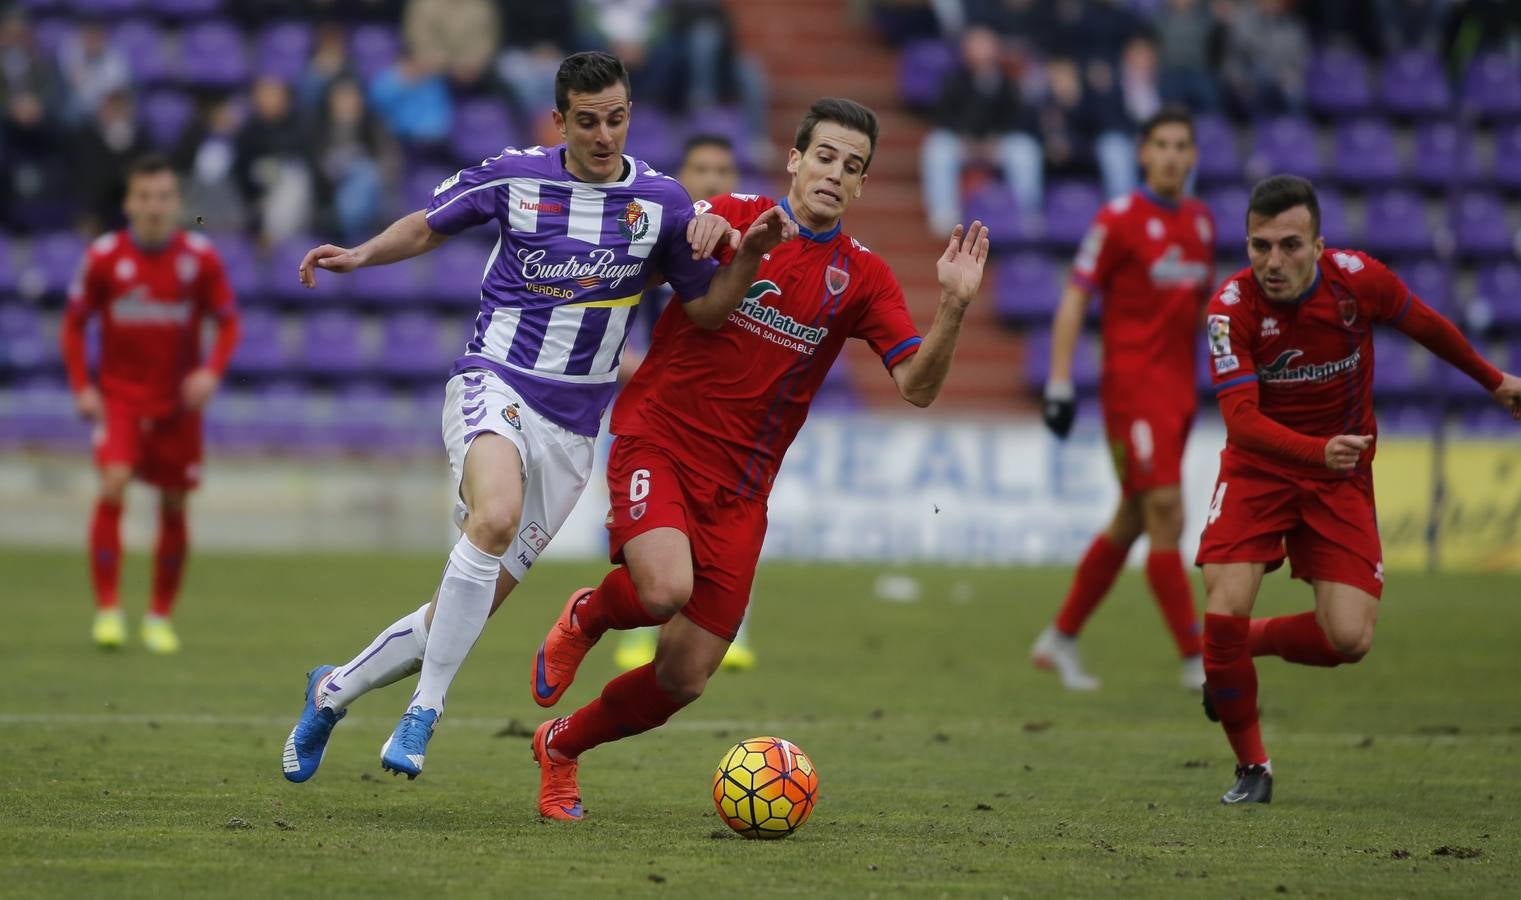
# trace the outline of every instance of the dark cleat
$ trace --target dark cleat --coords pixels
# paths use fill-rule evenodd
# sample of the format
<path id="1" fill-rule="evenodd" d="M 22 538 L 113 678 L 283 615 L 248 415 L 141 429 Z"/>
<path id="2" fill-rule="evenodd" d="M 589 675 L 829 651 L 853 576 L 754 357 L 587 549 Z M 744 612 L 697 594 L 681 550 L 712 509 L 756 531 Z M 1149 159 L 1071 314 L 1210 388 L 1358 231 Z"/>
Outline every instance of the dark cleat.
<path id="1" fill-rule="evenodd" d="M 1222 796 L 1221 803 L 1227 805 L 1250 803 L 1261 803 L 1266 804 L 1271 802 L 1273 781 L 1271 772 L 1264 765 L 1238 765 L 1235 771 L 1238 780 L 1233 787 Z"/>

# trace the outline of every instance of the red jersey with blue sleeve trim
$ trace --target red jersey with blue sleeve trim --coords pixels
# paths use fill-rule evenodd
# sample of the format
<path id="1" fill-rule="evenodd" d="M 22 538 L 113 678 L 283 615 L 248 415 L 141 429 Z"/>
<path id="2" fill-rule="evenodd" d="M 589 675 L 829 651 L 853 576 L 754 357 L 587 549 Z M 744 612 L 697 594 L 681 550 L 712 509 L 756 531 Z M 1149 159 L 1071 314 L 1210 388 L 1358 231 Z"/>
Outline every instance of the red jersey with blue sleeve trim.
<path id="1" fill-rule="evenodd" d="M 1103 350 L 1100 402 L 1111 411 L 1183 410 L 1190 418 L 1196 406 L 1195 376 L 1199 314 L 1214 284 L 1214 221 L 1206 204 L 1189 197 L 1172 204 L 1143 188 L 1109 203 L 1098 213 L 1075 258 L 1071 277 L 1076 284 L 1101 295 L 1101 331 Z"/>
<path id="2" fill-rule="evenodd" d="M 921 340 L 908 313 L 902 289 L 887 264 L 837 227 L 819 234 L 802 229 L 799 238 L 780 245 L 764 258 L 742 303 L 717 330 L 706 330 L 692 323 L 679 304 L 670 304 L 656 325 L 650 351 L 614 406 L 611 431 L 618 436 L 635 436 L 660 444 L 688 467 L 745 497 L 766 497 L 783 456 L 806 419 L 809 406 L 848 338 L 858 337 L 868 342 L 889 371 L 917 351 Z M 732 194 L 697 203 L 697 211 L 721 215 L 742 233 L 776 201 L 754 195 Z"/>
<path id="3" fill-rule="evenodd" d="M 1376 324 L 1398 326 L 1418 302 L 1404 282 L 1384 265 L 1361 251 L 1327 249 L 1322 254 L 1313 284 L 1296 301 L 1276 302 L 1266 298 L 1249 267 L 1226 281 L 1208 305 L 1206 325 L 1215 391 L 1222 400 L 1233 393 L 1255 391 L 1262 415 L 1300 434 L 1324 439 L 1344 434 L 1376 435 L 1372 393 L 1374 358 L 1371 328 Z M 1228 443 L 1228 452 L 1263 468 L 1300 477 L 1345 478 L 1323 465 L 1297 463 Z M 1358 469 L 1369 469 L 1374 453 L 1372 448 L 1362 456 Z"/>

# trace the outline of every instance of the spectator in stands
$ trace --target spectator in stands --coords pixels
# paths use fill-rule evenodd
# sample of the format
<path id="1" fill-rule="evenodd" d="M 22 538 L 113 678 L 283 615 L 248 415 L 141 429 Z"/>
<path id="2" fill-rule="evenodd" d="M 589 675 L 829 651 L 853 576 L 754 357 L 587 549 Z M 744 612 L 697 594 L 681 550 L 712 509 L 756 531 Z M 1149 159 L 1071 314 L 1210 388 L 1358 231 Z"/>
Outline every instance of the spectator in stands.
<path id="1" fill-rule="evenodd" d="M 1513 0 L 1461 0 L 1452 11 L 1447 23 L 1443 42 L 1453 71 L 1460 75 L 1477 53 L 1487 51 L 1508 51 L 1513 61 L 1521 66 L 1521 4 Z"/>
<path id="2" fill-rule="evenodd" d="M 1224 76 L 1238 116 L 1302 112 L 1304 108 L 1305 88 L 1304 73 L 1309 57 L 1309 38 L 1304 25 L 1290 13 L 1288 0 L 1238 0 L 1220 7 L 1227 18 Z"/>
<path id="3" fill-rule="evenodd" d="M 375 231 L 381 217 L 387 171 L 394 171 L 390 138 L 367 109 L 362 88 L 356 79 L 342 78 L 332 83 L 316 134 L 315 157 L 319 208 L 330 218 L 323 229 L 336 231 L 345 242 L 356 243 Z"/>
<path id="4" fill-rule="evenodd" d="M 668 12 L 669 25 L 659 46 L 652 51 L 650 63 L 654 91 L 663 106 L 678 113 L 693 114 L 718 106 L 738 105 L 743 113 L 748 133 L 757 137 L 766 149 L 766 91 L 763 71 L 754 61 L 743 55 L 738 47 L 732 18 L 720 0 L 671 0 Z"/>
<path id="5" fill-rule="evenodd" d="M 1159 63 L 1156 44 L 1149 36 L 1142 34 L 1134 37 L 1128 42 L 1120 58 L 1119 73 L 1119 85 L 1125 111 L 1132 128 L 1148 120 L 1160 110 L 1163 104 L 1160 87 Z"/>
<path id="6" fill-rule="evenodd" d="M 1074 59 L 1058 57 L 1046 61 L 1046 95 L 1039 108 L 1038 118 L 1047 174 L 1086 177 L 1099 173 L 1108 195 L 1118 197 L 1125 185 L 1134 185 L 1134 149 L 1128 135 L 1129 125 L 1124 112 L 1124 102 L 1112 80 L 1112 72 L 1100 61 L 1091 61 L 1087 69 L 1092 89 L 1085 89 L 1083 71 Z"/>
<path id="7" fill-rule="evenodd" d="M 500 42 L 500 22 L 497 9 L 487 0 L 409 0 L 403 20 L 403 35 L 408 52 L 428 69 L 443 73 L 454 88 L 456 96 L 463 94 L 478 94 L 491 91 L 495 84 L 491 67 Z"/>
<path id="8" fill-rule="evenodd" d="M 530 126 L 533 118 L 542 118 L 554 104 L 553 83 L 560 63 L 575 41 L 574 20 L 561 7 L 538 0 L 499 0 L 503 21 L 504 48 L 497 60 L 497 74 L 510 91 L 526 126 Z"/>
<path id="9" fill-rule="evenodd" d="M 71 95 L 69 116 L 72 121 L 83 122 L 94 116 L 98 108 L 110 94 L 130 89 L 131 73 L 126 57 L 108 43 L 108 35 L 103 21 L 92 18 L 84 21 L 59 49 L 60 70 Z"/>
<path id="10" fill-rule="evenodd" d="M 371 107 L 392 134 L 405 143 L 427 147 L 439 144 L 448 137 L 453 117 L 452 100 L 445 79 L 436 71 L 409 54 L 375 78 L 369 88 L 369 99 Z"/>
<path id="11" fill-rule="evenodd" d="M 1413 49 L 1435 50 L 1439 44 L 1443 23 L 1449 11 L 1448 0 L 1374 0 L 1374 20 L 1382 31 L 1382 48 L 1386 54 Z"/>
<path id="12" fill-rule="evenodd" d="M 1143 107 L 1150 101 L 1156 101 L 1155 73 L 1142 70 L 1132 74 L 1134 96 L 1127 96 L 1121 74 L 1106 60 L 1091 57 L 1083 67 L 1084 81 L 1077 119 L 1085 143 L 1100 174 L 1106 197 L 1113 198 L 1127 195 L 1134 190 L 1136 179 L 1134 128 L 1139 119 L 1133 118 L 1129 108 L 1132 100 Z"/>
<path id="13" fill-rule="evenodd" d="M 1177 103 L 1199 112 L 1214 112 L 1220 109 L 1220 94 L 1213 74 L 1211 61 L 1221 35 L 1220 25 L 1207 8 L 1203 0 L 1167 0 L 1164 7 L 1154 16 L 1153 26 L 1157 35 L 1162 99 L 1168 103 Z"/>
<path id="14" fill-rule="evenodd" d="M 236 142 L 235 173 L 246 202 L 252 211 L 256 229 L 266 241 L 275 242 L 308 229 L 312 223 L 314 186 L 308 153 L 309 139 L 294 111 L 290 90 L 280 79 L 266 76 L 256 80 L 251 89 L 251 112 Z"/>
<path id="15" fill-rule="evenodd" d="M 54 63 L 37 45 L 29 21 L 21 10 L 13 8 L 0 14 L 0 100 L 9 115 L 14 118 L 13 103 L 27 96 L 34 98 L 48 119 L 55 119 L 67 106 L 67 87 Z"/>
<path id="16" fill-rule="evenodd" d="M 66 141 L 59 115 L 65 107 L 66 92 L 56 66 L 36 45 L 28 20 L 20 10 L 13 9 L 0 17 L 0 141 L 0 216 L 13 227 L 56 228 L 72 223 L 71 189 L 74 184 L 67 161 Z"/>
<path id="17" fill-rule="evenodd" d="M 242 108 L 233 98 L 220 97 L 210 101 L 193 126 L 183 138 L 174 155 L 176 168 L 187 173 L 184 182 L 185 208 L 196 210 L 203 220 L 203 227 L 210 232 L 240 231 L 248 227 L 249 215 L 236 174 L 237 144 L 242 125 Z"/>
<path id="18" fill-rule="evenodd" d="M 663 36 L 664 19 L 660 14 L 663 10 L 664 0 L 579 0 L 584 43 L 601 47 L 621 59 L 629 73 L 633 98 L 652 96 L 651 73 L 648 67 L 650 50 L 659 43 Z"/>
<path id="19" fill-rule="evenodd" d="M 149 152 L 150 148 L 139 129 L 131 96 L 124 90 L 117 90 L 102 98 L 91 121 L 79 129 L 71 144 L 71 159 L 81 195 L 82 228 L 91 234 L 117 229 L 126 223 L 121 210 L 126 188 L 126 171 L 130 163 Z"/>
<path id="20" fill-rule="evenodd" d="M 315 32 L 314 45 L 311 58 L 297 90 L 299 106 L 305 111 L 316 111 L 321 109 L 326 100 L 331 83 L 338 78 L 353 75 L 348 49 L 348 30 L 339 22 L 327 22 L 318 26 Z"/>
<path id="21" fill-rule="evenodd" d="M 962 61 L 957 71 L 947 79 L 932 115 L 934 126 L 924 141 L 921 156 L 921 178 L 931 229 L 947 234 L 961 220 L 960 179 L 963 165 L 968 158 L 997 163 L 1022 212 L 1034 214 L 1041 208 L 1043 187 L 1040 144 L 1034 135 L 1035 123 L 1006 67 L 999 35 L 985 25 L 968 28 L 961 41 Z"/>

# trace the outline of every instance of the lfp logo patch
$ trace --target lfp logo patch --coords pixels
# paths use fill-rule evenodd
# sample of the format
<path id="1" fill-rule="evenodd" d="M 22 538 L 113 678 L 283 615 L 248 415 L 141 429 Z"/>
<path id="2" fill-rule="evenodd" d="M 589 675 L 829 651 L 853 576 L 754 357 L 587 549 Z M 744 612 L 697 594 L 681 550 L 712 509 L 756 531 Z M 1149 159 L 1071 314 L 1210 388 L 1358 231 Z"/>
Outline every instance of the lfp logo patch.
<path id="1" fill-rule="evenodd" d="M 626 238 L 632 241 L 641 240 L 647 233 L 650 226 L 648 213 L 644 209 L 637 201 L 631 201 L 627 206 L 618 222 L 620 233 Z"/>

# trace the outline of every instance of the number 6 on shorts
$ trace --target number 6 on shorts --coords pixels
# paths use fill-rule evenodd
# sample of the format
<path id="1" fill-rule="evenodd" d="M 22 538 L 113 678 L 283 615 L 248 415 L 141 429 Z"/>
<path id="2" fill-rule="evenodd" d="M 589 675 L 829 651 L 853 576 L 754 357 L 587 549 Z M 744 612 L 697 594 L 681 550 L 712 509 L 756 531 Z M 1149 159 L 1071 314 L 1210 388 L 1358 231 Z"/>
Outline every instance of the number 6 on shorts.
<path id="1" fill-rule="evenodd" d="M 630 482 L 629 491 L 629 501 L 636 503 L 648 496 L 650 488 L 649 482 L 650 470 L 646 469 L 638 469 L 633 472 Z"/>

